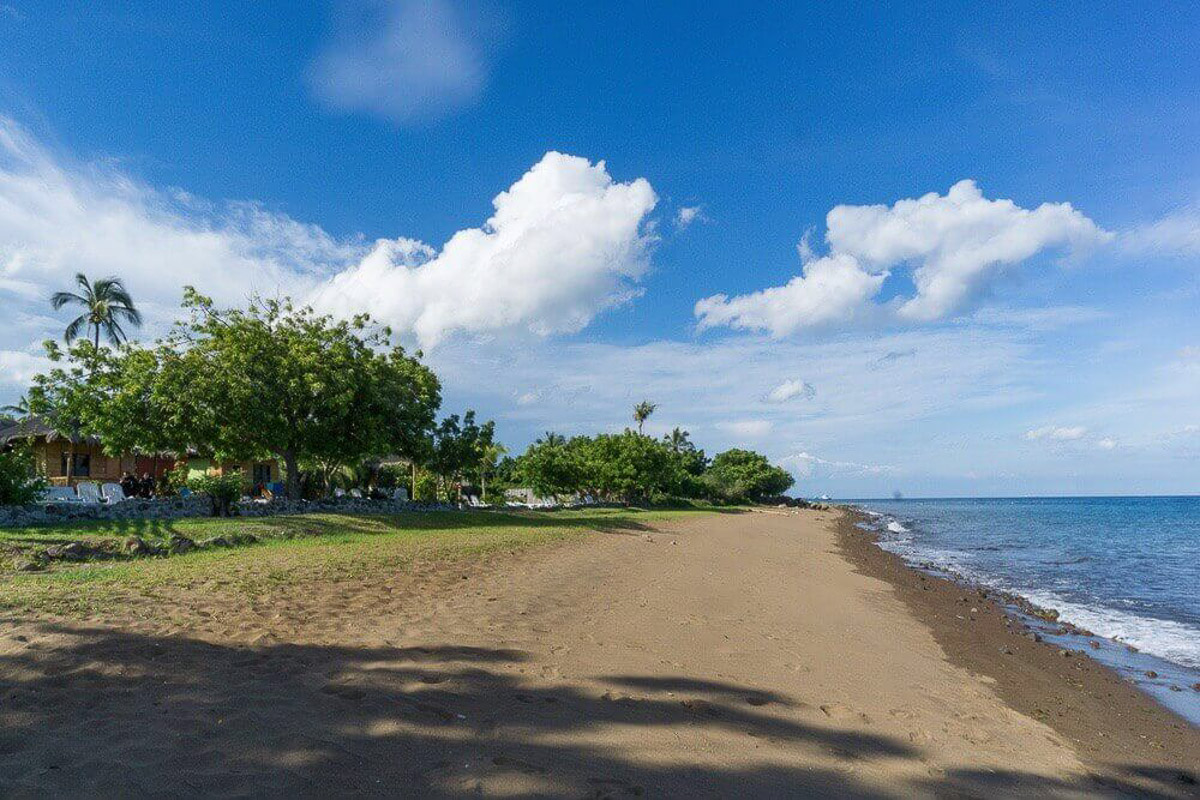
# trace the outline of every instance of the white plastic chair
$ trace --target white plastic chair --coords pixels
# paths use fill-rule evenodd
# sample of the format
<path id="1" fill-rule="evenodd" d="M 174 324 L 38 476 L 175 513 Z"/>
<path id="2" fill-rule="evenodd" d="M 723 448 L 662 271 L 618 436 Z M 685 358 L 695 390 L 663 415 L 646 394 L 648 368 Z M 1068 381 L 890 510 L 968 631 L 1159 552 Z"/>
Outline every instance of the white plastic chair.
<path id="1" fill-rule="evenodd" d="M 102 502 L 102 498 L 99 485 L 93 482 L 84 482 L 78 484 L 76 488 L 79 498 L 79 502 L 86 504 L 98 504 Z"/>
<path id="2" fill-rule="evenodd" d="M 128 499 L 122 486 L 118 483 L 106 482 L 101 487 L 101 494 L 107 503 L 112 504 L 122 502 Z"/>
<path id="3" fill-rule="evenodd" d="M 356 488 L 351 489 L 349 493 L 350 497 L 357 499 L 362 499 L 363 496 L 360 490 Z"/>
<path id="4" fill-rule="evenodd" d="M 80 500 L 72 487 L 66 486 L 49 486 L 44 490 L 42 498 L 43 502 L 50 503 L 78 503 Z"/>

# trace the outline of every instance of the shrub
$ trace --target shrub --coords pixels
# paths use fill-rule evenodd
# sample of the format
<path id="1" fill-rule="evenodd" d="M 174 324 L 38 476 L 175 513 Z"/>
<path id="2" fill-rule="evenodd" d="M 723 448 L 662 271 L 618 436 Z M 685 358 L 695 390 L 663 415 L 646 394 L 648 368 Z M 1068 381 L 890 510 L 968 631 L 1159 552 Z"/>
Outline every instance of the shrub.
<path id="1" fill-rule="evenodd" d="M 0 505 L 24 505 L 38 501 L 47 484 L 44 478 L 36 474 L 32 453 L 27 447 L 18 447 L 0 454 Z"/>
<path id="2" fill-rule="evenodd" d="M 241 497 L 243 486 L 243 477 L 240 472 L 231 472 L 223 475 L 206 474 L 193 477 L 188 480 L 188 486 L 194 491 L 209 496 L 212 502 L 212 510 L 213 516 L 229 516 L 230 508 L 233 503 Z"/>

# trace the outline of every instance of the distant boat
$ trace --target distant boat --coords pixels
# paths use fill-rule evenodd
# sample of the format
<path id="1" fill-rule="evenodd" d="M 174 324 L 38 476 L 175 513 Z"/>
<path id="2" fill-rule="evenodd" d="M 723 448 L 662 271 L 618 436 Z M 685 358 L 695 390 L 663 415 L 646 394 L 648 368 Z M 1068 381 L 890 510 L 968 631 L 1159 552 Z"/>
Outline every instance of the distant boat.
<path id="1" fill-rule="evenodd" d="M 831 499 L 829 495 L 825 494 L 822 494 L 819 499 L 822 501 L 828 501 Z"/>

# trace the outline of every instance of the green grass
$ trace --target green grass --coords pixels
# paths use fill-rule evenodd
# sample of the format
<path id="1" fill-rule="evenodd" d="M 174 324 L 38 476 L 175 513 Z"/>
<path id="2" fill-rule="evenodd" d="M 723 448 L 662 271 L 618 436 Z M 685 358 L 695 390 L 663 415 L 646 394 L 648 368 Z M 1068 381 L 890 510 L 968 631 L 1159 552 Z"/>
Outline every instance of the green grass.
<path id="1" fill-rule="evenodd" d="M 541 513 L 434 512 L 379 516 L 329 514 L 253 519 L 187 519 L 151 522 L 90 522 L 52 528 L 0 529 L 0 542 L 27 546 L 79 540 L 124 539 L 134 534 L 147 538 L 166 538 L 175 533 L 194 539 L 253 532 L 261 541 L 241 547 L 208 549 L 181 555 L 76 564 L 61 562 L 45 573 L 0 573 L 0 614 L 43 612 L 74 617 L 95 615 L 129 600 L 150 599 L 178 600 L 192 592 L 231 594 L 247 598 L 310 581 L 347 580 L 406 568 L 416 561 L 443 563 L 563 541 L 591 532 L 636 533 L 656 522 L 708 513 L 702 510 L 657 510 L 591 509 Z"/>

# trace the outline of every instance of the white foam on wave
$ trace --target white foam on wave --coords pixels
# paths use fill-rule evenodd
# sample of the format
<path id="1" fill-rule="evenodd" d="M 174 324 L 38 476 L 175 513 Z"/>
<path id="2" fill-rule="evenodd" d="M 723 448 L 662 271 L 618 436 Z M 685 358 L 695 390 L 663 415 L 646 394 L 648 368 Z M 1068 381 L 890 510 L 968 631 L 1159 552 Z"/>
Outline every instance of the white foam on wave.
<path id="1" fill-rule="evenodd" d="M 902 533 L 908 533 L 909 529 L 894 519 L 887 522 L 886 529 L 890 532 L 899 534 Z"/>
<path id="2" fill-rule="evenodd" d="M 1060 620 L 1088 630 L 1098 635 L 1133 645 L 1140 651 L 1192 668 L 1200 668 L 1200 629 L 1184 622 L 1145 617 L 1109 608 L 1086 606 L 1067 601 L 1052 592 L 1029 591 L 1021 593 L 1028 599 L 1039 606 L 1058 610 Z"/>

